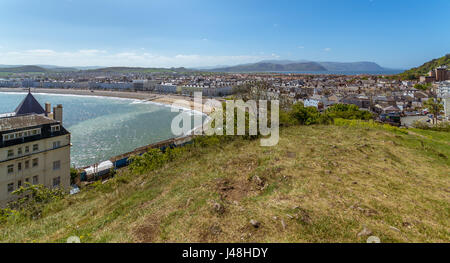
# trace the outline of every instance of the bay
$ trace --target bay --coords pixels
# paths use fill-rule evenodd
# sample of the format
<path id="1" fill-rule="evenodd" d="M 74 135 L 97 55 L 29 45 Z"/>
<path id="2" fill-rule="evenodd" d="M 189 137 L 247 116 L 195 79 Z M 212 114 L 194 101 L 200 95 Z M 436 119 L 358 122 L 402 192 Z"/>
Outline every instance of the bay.
<path id="1" fill-rule="evenodd" d="M 52 107 L 58 104 L 63 104 L 63 126 L 70 131 L 72 136 L 71 161 L 72 165 L 78 167 L 90 165 L 103 161 L 120 154 L 125 153 L 146 145 L 175 137 L 171 130 L 172 119 L 180 113 L 171 111 L 170 106 L 137 100 L 105 97 L 69 95 L 43 94 L 33 94 L 42 106 L 47 102 L 51 103 Z M 0 92 L 0 113 L 13 112 L 27 94 L 25 93 Z"/>

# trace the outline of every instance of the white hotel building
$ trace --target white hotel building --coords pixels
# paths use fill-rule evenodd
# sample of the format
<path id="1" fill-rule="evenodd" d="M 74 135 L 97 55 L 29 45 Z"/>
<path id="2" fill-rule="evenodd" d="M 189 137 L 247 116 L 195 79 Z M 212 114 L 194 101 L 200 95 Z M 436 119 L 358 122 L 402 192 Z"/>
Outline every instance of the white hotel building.
<path id="1" fill-rule="evenodd" d="M 13 113 L 4 114 L 0 114 L 0 207 L 5 207 L 7 203 L 17 198 L 11 193 L 27 183 L 34 184 L 42 184 L 47 187 L 60 187 L 69 190 L 70 184 L 70 134 L 62 125 L 62 106 L 53 107 L 53 114 L 50 109 L 50 104 L 45 104 L 45 111 L 30 92 Z"/>

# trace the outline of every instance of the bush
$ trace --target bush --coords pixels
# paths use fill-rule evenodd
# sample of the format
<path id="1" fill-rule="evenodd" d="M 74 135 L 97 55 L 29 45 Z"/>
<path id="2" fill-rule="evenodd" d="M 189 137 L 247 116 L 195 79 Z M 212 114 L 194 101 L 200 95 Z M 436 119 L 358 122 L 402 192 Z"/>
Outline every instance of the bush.
<path id="1" fill-rule="evenodd" d="M 71 184 L 74 184 L 76 180 L 79 176 L 79 173 L 77 169 L 72 167 L 70 169 Z"/>
<path id="2" fill-rule="evenodd" d="M 159 149 L 151 149 L 147 152 L 140 156 L 134 156 L 130 158 L 130 162 L 131 162 L 129 167 L 132 173 L 140 174 L 160 168 L 166 161 L 167 160 L 164 153 Z"/>
<path id="3" fill-rule="evenodd" d="M 298 121 L 294 118 L 291 116 L 290 112 L 286 111 L 280 110 L 279 118 L 280 126 L 284 126 L 286 127 L 296 125 L 298 125 Z"/>
<path id="4" fill-rule="evenodd" d="M 43 185 L 32 185 L 29 183 L 25 183 L 25 185 L 14 191 L 12 194 L 20 197 L 15 201 L 11 202 L 8 206 L 8 208 L 14 210 L 19 211 L 21 215 L 34 219 L 41 217 L 43 209 L 45 205 L 55 201 L 63 199 L 66 194 L 64 189 L 58 188 L 51 189 L 46 187 Z"/>
<path id="5" fill-rule="evenodd" d="M 164 151 L 157 149 L 151 149 L 147 152 L 140 156 L 139 155 L 130 157 L 130 163 L 129 168 L 131 172 L 137 174 L 141 174 L 161 168 L 165 164 L 173 161 L 179 157 L 186 149 L 185 147 L 179 147 L 175 148 L 168 148 Z M 197 138 L 202 138 L 201 136 Z"/>
<path id="6" fill-rule="evenodd" d="M 8 208 L 3 208 L 5 209 L 0 209 L 0 224 L 2 224 L 8 221 L 11 217 L 20 215 L 19 214 L 19 212 L 15 210 Z"/>
<path id="7" fill-rule="evenodd" d="M 320 114 L 316 107 L 304 107 L 304 103 L 297 103 L 292 106 L 292 109 L 290 115 L 291 117 L 296 120 L 299 124 L 304 125 L 308 125 L 315 124 L 317 123 L 320 116 Z"/>
<path id="8" fill-rule="evenodd" d="M 418 83 L 414 85 L 414 88 L 417 89 L 425 91 L 431 88 L 432 84 L 431 86 L 431 83 L 422 84 Z"/>
<path id="9" fill-rule="evenodd" d="M 355 119 L 368 120 L 373 119 L 373 115 L 369 112 L 368 111 L 360 110 L 358 106 L 351 104 L 336 104 L 331 106 L 324 112 L 327 114 L 332 118 L 334 119 L 338 118 L 347 119 Z"/>
<path id="10" fill-rule="evenodd" d="M 450 122 L 441 122 L 435 125 L 433 125 L 423 122 L 418 121 L 414 121 L 412 125 L 412 127 L 419 129 L 436 131 L 445 132 L 450 132 Z"/>
<path id="11" fill-rule="evenodd" d="M 325 112 L 321 113 L 314 107 L 304 107 L 304 103 L 295 103 L 290 111 L 284 111 L 280 112 L 280 123 L 282 126 L 301 125 L 306 125 L 319 124 L 326 125 L 333 124 L 335 119 L 364 120 L 369 120 L 373 119 L 373 115 L 369 112 L 364 110 L 360 110 L 356 105 L 348 104 L 336 104 L 328 108 Z"/>
<path id="12" fill-rule="evenodd" d="M 319 124 L 326 125 L 332 124 L 334 123 L 334 119 L 328 114 L 326 113 L 322 113 L 317 120 L 318 125 Z"/>

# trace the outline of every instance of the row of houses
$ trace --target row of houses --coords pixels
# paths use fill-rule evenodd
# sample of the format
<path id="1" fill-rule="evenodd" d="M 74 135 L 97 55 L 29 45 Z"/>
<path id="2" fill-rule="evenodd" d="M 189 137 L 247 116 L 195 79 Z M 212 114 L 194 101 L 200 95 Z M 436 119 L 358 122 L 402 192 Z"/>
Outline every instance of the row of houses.
<path id="1" fill-rule="evenodd" d="M 16 88 L 23 87 L 46 88 L 50 89 L 54 88 L 63 89 L 92 89 L 113 90 L 146 91 L 167 94 L 178 94 L 188 96 L 193 96 L 194 92 L 202 92 L 204 96 L 211 97 L 221 97 L 231 95 L 233 90 L 231 86 L 221 86 L 217 87 L 188 85 L 189 86 L 180 85 L 176 85 L 169 83 L 157 83 L 156 81 L 142 80 L 136 80 L 132 82 L 80 82 L 40 81 L 33 81 L 25 80 L 21 81 L 13 80 L 4 80 L 0 82 L 0 87 Z"/>

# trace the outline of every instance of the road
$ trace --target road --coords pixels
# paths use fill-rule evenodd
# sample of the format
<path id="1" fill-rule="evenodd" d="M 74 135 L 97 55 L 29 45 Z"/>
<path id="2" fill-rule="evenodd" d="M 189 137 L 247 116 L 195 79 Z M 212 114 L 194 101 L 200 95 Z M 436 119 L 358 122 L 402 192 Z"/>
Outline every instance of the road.
<path id="1" fill-rule="evenodd" d="M 408 116 L 406 117 L 402 117 L 401 120 L 402 126 L 411 127 L 414 121 L 420 121 L 427 122 L 425 121 L 429 118 L 426 116 Z"/>

